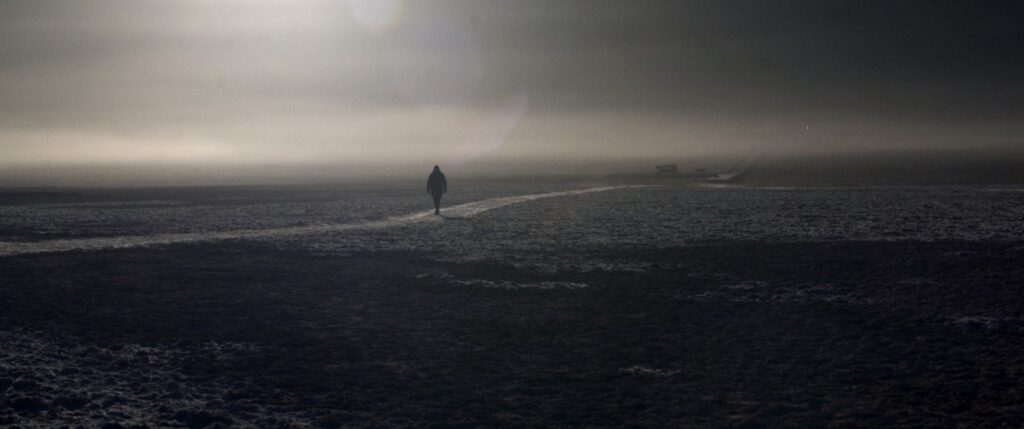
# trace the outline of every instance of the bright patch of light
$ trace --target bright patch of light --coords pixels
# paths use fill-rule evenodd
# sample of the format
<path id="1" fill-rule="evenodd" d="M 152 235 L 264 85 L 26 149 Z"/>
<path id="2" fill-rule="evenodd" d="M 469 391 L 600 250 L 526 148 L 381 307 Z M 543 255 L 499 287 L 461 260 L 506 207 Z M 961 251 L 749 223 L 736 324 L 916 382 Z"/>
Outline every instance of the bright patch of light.
<path id="1" fill-rule="evenodd" d="M 352 14 L 358 23 L 370 30 L 379 31 L 390 29 L 400 20 L 402 5 L 401 0 L 348 0 L 348 4 Z"/>

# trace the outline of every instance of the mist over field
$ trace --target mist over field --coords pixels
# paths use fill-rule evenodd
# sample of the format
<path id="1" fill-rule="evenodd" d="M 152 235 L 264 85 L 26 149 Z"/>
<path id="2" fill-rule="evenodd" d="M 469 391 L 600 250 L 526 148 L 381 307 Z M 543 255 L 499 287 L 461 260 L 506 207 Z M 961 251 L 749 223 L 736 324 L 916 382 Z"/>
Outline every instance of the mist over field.
<path id="1" fill-rule="evenodd" d="M 742 157 L 753 148 L 781 158 L 814 154 L 903 151 L 1021 150 L 1024 88 L 1018 74 L 1024 62 L 1015 41 L 1022 36 L 1015 3 L 857 4 L 788 1 L 779 3 L 639 2 L 408 2 L 396 0 L 211 2 L 191 1 L 86 2 L 11 1 L 0 5 L 0 100 L 0 177 L 4 184 L 176 184 L 316 181 L 350 176 L 403 174 L 441 164 L 469 174 L 603 173 L 648 168 L 654 163 Z"/>

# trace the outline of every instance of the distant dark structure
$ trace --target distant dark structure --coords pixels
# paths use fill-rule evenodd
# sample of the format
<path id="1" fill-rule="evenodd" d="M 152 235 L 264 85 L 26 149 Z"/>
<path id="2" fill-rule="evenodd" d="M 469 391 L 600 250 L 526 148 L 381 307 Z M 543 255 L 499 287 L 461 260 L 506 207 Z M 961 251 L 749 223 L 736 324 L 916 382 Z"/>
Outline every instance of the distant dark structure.
<path id="1" fill-rule="evenodd" d="M 435 165 L 431 174 L 429 175 L 427 185 L 427 192 L 432 196 L 435 208 L 435 215 L 439 215 L 440 202 L 443 194 L 447 192 L 447 184 L 445 175 L 440 170 L 439 166 Z"/>
<path id="2" fill-rule="evenodd" d="M 732 182 L 739 179 L 750 171 L 753 166 L 761 157 L 763 153 L 753 146 L 749 155 L 735 162 L 732 166 L 725 170 L 717 170 L 699 166 L 691 171 L 680 172 L 677 164 L 667 164 L 655 165 L 656 174 L 611 174 L 605 177 L 614 183 L 640 183 L 653 181 L 664 182 Z"/>
<path id="3" fill-rule="evenodd" d="M 662 175 L 676 175 L 678 172 L 678 166 L 675 164 L 667 164 L 663 165 L 656 165 L 657 174 Z"/>

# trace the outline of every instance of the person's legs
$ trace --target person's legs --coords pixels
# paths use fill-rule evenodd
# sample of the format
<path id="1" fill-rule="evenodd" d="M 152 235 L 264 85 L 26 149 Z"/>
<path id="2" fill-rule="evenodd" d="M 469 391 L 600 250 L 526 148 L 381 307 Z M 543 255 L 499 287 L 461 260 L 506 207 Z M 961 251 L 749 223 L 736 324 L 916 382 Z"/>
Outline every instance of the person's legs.
<path id="1" fill-rule="evenodd" d="M 436 193 L 438 194 L 432 194 L 433 199 L 435 208 L 435 215 L 439 215 L 439 210 L 441 198 L 441 193 Z"/>

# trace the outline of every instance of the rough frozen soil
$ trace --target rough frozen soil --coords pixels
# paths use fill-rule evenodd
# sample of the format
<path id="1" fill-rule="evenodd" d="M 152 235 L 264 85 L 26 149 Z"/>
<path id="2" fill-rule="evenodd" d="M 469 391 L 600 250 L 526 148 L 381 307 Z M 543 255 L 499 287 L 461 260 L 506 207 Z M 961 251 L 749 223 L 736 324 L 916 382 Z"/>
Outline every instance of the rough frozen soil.
<path id="1" fill-rule="evenodd" d="M 555 426 L 624 427 L 1014 427 L 1024 420 L 1024 271 L 1024 247 L 1018 242 L 906 242 L 774 243 L 739 241 L 681 247 L 623 249 L 601 246 L 549 248 L 550 254 L 607 263 L 603 270 L 535 270 L 495 260 L 443 261 L 436 252 L 399 250 L 342 254 L 243 241 L 87 252 L 28 255 L 5 258 L 0 269 L 0 426 L 51 427 L 114 423 L 155 427 L 399 427 L 403 426 L 518 427 Z M 553 287 L 492 287 L 492 285 L 548 285 Z"/>
<path id="2" fill-rule="evenodd" d="M 1024 414 L 1024 193 L 955 187 L 773 189 L 662 187 L 554 197 L 460 215 L 458 211 L 378 228 L 341 230 L 316 226 L 373 222 L 422 210 L 423 192 L 334 188 L 260 191 L 216 190 L 191 200 L 146 190 L 139 200 L 106 204 L 90 196 L 70 197 L 66 207 L 12 202 L 0 209 L 0 238 L 33 249 L 55 239 L 117 241 L 119 237 L 176 234 L 205 236 L 226 231 L 282 229 L 290 232 L 221 241 L 0 256 L 0 426 L 49 427 L 387 427 L 1020 427 Z M 565 187 L 527 183 L 467 190 L 449 202 L 479 208 L 520 195 L 562 191 Z"/>

